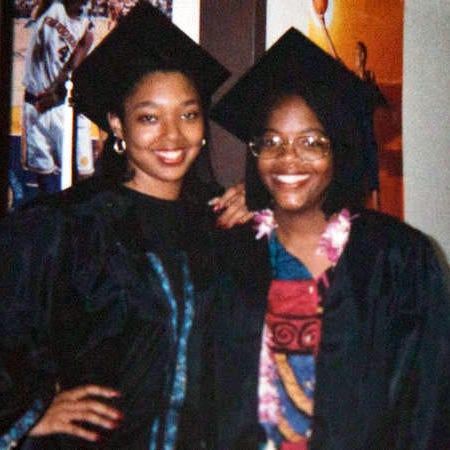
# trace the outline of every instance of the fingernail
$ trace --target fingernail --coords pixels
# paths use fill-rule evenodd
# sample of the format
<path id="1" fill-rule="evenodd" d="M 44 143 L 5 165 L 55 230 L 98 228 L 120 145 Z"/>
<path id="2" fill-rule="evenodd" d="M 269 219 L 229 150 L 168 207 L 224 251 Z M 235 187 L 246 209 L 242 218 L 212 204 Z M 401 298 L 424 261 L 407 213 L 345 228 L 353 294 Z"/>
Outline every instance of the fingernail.
<path id="1" fill-rule="evenodd" d="M 109 428 L 111 429 L 115 429 L 122 425 L 123 421 L 119 420 L 116 420 L 114 423 L 110 424 Z"/>
<path id="2" fill-rule="evenodd" d="M 215 198 L 213 198 L 210 200 L 209 200 L 207 204 L 210 206 L 212 206 L 216 204 L 219 200 L 216 196 Z"/>
<path id="3" fill-rule="evenodd" d="M 213 208 L 213 212 L 217 213 L 218 212 L 221 210 L 222 210 L 222 205 L 219 203 L 218 203 L 214 205 Z"/>

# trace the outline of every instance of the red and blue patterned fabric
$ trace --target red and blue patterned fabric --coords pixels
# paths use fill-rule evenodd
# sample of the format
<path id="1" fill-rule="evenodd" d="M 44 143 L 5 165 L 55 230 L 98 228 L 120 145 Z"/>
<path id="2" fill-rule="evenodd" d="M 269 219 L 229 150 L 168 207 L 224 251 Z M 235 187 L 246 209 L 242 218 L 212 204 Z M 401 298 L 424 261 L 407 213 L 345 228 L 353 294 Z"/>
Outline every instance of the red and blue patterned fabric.
<path id="1" fill-rule="evenodd" d="M 329 269 L 319 278 L 315 280 L 303 263 L 287 252 L 274 233 L 270 237 L 269 244 L 273 277 L 268 296 L 268 309 L 266 314 L 260 363 L 259 388 L 259 419 L 267 434 L 268 438 L 276 448 L 283 450 L 306 450 L 308 439 L 311 433 L 311 419 L 314 405 L 315 369 L 315 357 L 318 351 L 321 333 L 322 312 L 321 301 L 328 287 L 333 268 Z"/>

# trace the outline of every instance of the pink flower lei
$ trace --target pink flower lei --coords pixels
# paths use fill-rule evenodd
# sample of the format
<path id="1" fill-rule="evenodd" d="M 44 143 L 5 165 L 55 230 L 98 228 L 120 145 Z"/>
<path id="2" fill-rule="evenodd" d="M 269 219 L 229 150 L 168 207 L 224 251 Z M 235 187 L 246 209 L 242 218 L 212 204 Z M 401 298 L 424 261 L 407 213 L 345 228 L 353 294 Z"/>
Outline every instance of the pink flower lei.
<path id="1" fill-rule="evenodd" d="M 358 216 L 351 216 L 349 210 L 343 209 L 339 212 L 331 217 L 324 232 L 322 233 L 317 251 L 318 254 L 326 254 L 331 263 L 336 264 L 344 249 L 349 237 L 351 226 L 351 220 Z M 270 208 L 255 212 L 253 218 L 254 224 L 254 228 L 257 233 L 255 238 L 258 240 L 265 236 L 269 238 L 274 229 L 278 226 L 275 220 L 273 212 Z"/>
<path id="2" fill-rule="evenodd" d="M 342 209 L 340 213 L 334 215 L 329 221 L 327 226 L 320 239 L 317 251 L 318 254 L 326 254 L 330 262 L 336 264 L 344 250 L 349 237 L 351 226 L 351 220 L 357 216 L 351 216 L 349 211 L 346 209 Z"/>
<path id="3" fill-rule="evenodd" d="M 257 233 L 255 239 L 259 240 L 260 239 L 265 236 L 269 238 L 273 230 L 278 226 L 275 221 L 273 211 L 270 209 L 265 209 L 260 211 L 256 211 L 253 216 L 254 228 Z"/>

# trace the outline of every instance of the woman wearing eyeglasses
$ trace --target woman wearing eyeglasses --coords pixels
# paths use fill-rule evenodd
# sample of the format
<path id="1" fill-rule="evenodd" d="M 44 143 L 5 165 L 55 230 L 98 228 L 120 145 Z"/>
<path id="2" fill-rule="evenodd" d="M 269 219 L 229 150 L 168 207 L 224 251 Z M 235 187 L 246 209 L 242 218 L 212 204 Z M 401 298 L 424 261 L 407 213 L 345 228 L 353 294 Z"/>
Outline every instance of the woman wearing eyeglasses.
<path id="1" fill-rule="evenodd" d="M 440 449 L 449 448 L 450 305 L 442 271 L 428 240 L 422 233 L 388 216 L 362 209 L 363 154 L 359 111 L 365 95 L 364 86 L 340 64 L 321 51 L 294 29 L 282 37 L 218 104 L 212 114 L 217 121 L 249 144 L 246 184 L 247 203 L 255 212 L 256 225 L 230 231 L 224 250 L 224 273 L 229 274 L 229 282 L 224 282 L 224 301 L 218 305 L 215 327 L 215 390 L 218 437 L 217 449 L 343 450 L 370 449 Z"/>

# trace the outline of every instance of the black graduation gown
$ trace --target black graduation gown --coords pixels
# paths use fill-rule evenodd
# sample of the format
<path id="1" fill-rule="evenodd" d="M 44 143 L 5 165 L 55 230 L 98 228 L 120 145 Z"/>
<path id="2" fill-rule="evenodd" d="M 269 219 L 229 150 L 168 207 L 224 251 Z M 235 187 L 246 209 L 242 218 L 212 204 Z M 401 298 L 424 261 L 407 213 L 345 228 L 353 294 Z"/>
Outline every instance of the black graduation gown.
<path id="1" fill-rule="evenodd" d="M 189 218 L 170 216 L 179 223 L 166 225 L 170 231 L 184 225 L 187 238 L 167 248 L 171 236 L 164 236 L 164 208 L 154 205 L 154 222 L 160 222 L 154 230 L 142 229 L 153 219 L 141 220 L 142 204 L 119 187 L 101 187 L 94 184 L 79 186 L 2 221 L 0 231 L 2 253 L 0 266 L 0 437 L 38 398 L 47 406 L 55 394 L 55 388 L 68 389 L 88 383 L 107 386 L 122 391 L 121 399 L 110 402 L 125 414 L 123 426 L 108 434 L 104 443 L 92 445 L 66 435 L 58 435 L 42 441 L 37 448 L 58 449 L 106 448 L 111 449 L 148 449 L 150 432 L 154 420 L 164 412 L 168 402 L 167 378 L 174 370 L 176 345 L 170 319 L 170 310 L 158 276 L 149 263 L 145 251 L 155 251 L 168 264 L 170 280 L 177 286 L 181 299 L 181 276 L 176 264 L 169 264 L 179 256 L 179 243 L 189 255 L 191 273 L 198 268 L 201 277 L 193 274 L 195 289 L 195 316 L 188 349 L 188 383 L 185 412 L 181 420 L 189 426 L 182 438 L 185 448 L 195 448 L 199 445 L 202 416 L 198 414 L 201 391 L 199 386 L 202 325 L 208 314 L 208 292 L 212 265 L 209 260 L 208 219 L 197 207 L 186 206 L 191 214 Z"/>
<path id="2" fill-rule="evenodd" d="M 348 244 L 336 267 L 332 284 L 323 303 L 324 309 L 320 350 L 317 358 L 314 423 L 310 448 L 314 450 L 407 449 L 433 450 L 450 448 L 450 301 L 442 270 L 428 240 L 423 234 L 392 218 L 373 212 L 363 212 L 354 220 Z M 216 423 L 218 435 L 217 449 L 256 449 L 264 434 L 257 424 L 257 386 L 261 339 L 270 275 L 267 240 L 254 241 L 255 231 L 242 231 L 229 235 L 230 242 L 224 245 L 227 275 L 223 277 L 222 298 L 217 308 L 214 343 L 215 359 Z"/>

